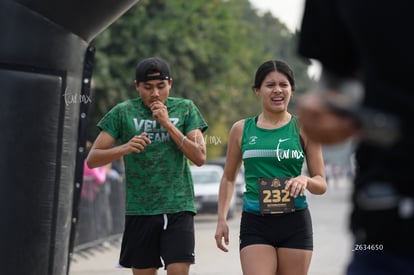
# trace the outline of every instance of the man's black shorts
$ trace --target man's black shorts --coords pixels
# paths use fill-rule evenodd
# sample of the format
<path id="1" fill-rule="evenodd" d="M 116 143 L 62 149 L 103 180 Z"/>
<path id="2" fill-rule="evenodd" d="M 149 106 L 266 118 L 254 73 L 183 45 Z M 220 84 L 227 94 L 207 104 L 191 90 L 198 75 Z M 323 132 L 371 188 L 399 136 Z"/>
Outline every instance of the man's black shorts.
<path id="1" fill-rule="evenodd" d="M 142 216 L 126 216 L 124 233 L 121 248 L 120 265 L 124 267 L 135 268 L 158 268 L 163 266 L 162 261 L 164 262 L 165 267 L 171 263 L 180 263 L 184 262 L 193 264 L 195 260 L 194 250 L 195 246 L 194 223 L 194 214 L 190 212 L 177 212 L 179 213 Z"/>

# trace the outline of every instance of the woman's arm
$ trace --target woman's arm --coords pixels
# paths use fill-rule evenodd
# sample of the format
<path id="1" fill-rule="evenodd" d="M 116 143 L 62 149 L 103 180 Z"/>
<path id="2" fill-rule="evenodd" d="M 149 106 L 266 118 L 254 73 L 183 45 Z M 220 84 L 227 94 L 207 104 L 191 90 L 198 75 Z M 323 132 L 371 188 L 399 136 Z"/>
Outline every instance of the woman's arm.
<path id="1" fill-rule="evenodd" d="M 285 189 L 290 190 L 291 197 L 297 197 L 299 194 L 303 196 L 306 189 L 313 194 L 321 195 L 325 193 L 327 189 L 327 184 L 325 176 L 325 170 L 321 144 L 312 140 L 307 137 L 305 133 L 301 130 L 301 135 L 304 141 L 304 149 L 306 153 L 306 160 L 309 176 L 303 175 L 290 179 L 286 185 Z"/>
<path id="2" fill-rule="evenodd" d="M 325 193 L 327 189 L 327 184 L 325 174 L 325 169 L 322 151 L 322 147 L 320 143 L 308 139 L 306 143 L 307 143 L 306 148 L 306 158 L 309 175 L 310 177 L 307 184 L 306 188 L 313 194 L 321 195 Z"/>
<path id="3" fill-rule="evenodd" d="M 244 120 L 235 123 L 230 131 L 226 156 L 226 161 L 223 175 L 219 187 L 218 216 L 217 227 L 215 237 L 217 247 L 226 252 L 229 250 L 223 245 L 222 240 L 224 239 L 225 244 L 228 245 L 229 241 L 229 230 L 226 221 L 228 212 L 235 188 L 235 182 L 242 162 L 241 149 L 241 140 L 244 124 Z"/>

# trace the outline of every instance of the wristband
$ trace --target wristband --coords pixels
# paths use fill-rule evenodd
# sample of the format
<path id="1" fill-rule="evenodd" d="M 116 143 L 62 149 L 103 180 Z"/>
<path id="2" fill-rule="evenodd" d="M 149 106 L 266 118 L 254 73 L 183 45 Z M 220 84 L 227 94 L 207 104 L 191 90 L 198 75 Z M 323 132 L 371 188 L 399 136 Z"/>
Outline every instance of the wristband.
<path id="1" fill-rule="evenodd" d="M 181 138 L 180 146 L 179 144 L 178 149 L 181 149 L 184 143 L 184 142 L 187 138 L 188 137 L 184 135 L 182 139 Z"/>

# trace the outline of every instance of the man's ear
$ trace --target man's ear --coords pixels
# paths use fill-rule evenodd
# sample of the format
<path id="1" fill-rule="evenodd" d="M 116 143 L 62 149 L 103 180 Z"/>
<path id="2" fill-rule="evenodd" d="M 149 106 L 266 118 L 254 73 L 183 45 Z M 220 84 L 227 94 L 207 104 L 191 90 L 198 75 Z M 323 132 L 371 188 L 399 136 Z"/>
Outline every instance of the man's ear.
<path id="1" fill-rule="evenodd" d="M 139 81 L 138 83 L 135 79 L 134 81 L 134 85 L 137 92 L 139 95 Z"/>

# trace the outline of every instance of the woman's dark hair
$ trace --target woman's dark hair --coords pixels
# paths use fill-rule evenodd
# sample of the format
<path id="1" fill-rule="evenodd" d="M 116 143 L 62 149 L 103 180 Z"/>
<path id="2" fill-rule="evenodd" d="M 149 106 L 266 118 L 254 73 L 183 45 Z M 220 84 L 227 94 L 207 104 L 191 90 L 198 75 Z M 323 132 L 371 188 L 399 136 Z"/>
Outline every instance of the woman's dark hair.
<path id="1" fill-rule="evenodd" d="M 279 60 L 270 60 L 265 62 L 257 69 L 255 77 L 254 85 L 252 86 L 253 90 L 259 88 L 260 88 L 261 85 L 266 76 L 271 72 L 276 71 L 283 74 L 287 77 L 289 82 L 292 87 L 292 91 L 296 90 L 295 89 L 295 83 L 293 70 L 290 67 L 286 62 Z"/>

